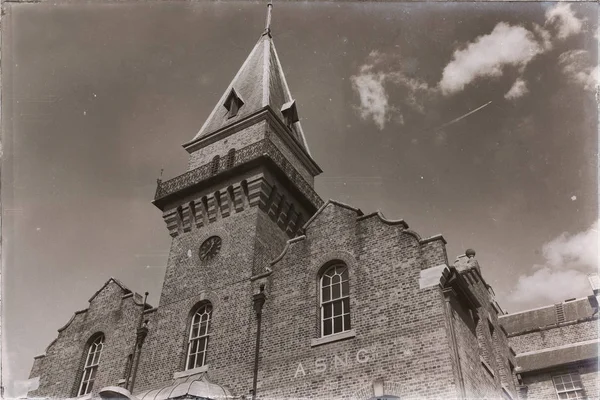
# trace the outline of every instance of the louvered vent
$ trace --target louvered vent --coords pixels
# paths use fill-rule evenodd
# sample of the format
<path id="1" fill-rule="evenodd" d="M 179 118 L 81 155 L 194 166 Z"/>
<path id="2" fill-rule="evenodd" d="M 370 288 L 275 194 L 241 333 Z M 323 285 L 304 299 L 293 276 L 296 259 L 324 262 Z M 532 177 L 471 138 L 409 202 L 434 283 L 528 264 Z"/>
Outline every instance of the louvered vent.
<path id="1" fill-rule="evenodd" d="M 563 304 L 561 303 L 557 303 L 559 304 L 555 304 L 555 310 L 557 319 L 557 323 L 564 323 L 565 321 L 565 317 L 564 313 Z"/>

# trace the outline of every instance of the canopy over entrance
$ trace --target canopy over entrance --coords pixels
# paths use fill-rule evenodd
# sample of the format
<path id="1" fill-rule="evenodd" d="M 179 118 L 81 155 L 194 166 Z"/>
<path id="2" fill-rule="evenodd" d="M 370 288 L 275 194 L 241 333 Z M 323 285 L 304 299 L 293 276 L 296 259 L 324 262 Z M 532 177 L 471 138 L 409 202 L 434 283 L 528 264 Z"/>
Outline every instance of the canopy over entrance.
<path id="1" fill-rule="evenodd" d="M 128 390 L 118 387 L 107 387 L 102 389 L 99 394 L 102 399 L 137 400 L 165 400 L 179 398 L 190 398 L 212 400 L 229 399 L 234 398 L 226 388 L 208 381 L 203 373 L 202 375 L 194 375 L 184 378 L 177 379 L 170 385 L 158 389 L 141 392 L 131 396 Z"/>

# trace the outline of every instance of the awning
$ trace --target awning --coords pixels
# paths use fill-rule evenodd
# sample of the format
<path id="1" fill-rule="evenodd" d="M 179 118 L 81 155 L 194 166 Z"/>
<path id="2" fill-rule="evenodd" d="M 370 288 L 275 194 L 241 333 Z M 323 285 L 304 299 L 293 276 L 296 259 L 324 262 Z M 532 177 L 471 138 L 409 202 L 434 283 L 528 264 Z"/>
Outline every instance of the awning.
<path id="1" fill-rule="evenodd" d="M 227 389 L 219 385 L 210 382 L 206 379 L 205 374 L 200 375 L 193 375 L 188 377 L 176 379 L 172 384 L 158 389 L 145 391 L 131 395 L 128 390 L 122 388 L 106 387 L 100 391 L 100 397 L 104 399 L 139 400 L 165 400 L 183 397 L 194 397 L 198 399 L 214 400 L 221 399 L 231 399 L 233 397 Z"/>

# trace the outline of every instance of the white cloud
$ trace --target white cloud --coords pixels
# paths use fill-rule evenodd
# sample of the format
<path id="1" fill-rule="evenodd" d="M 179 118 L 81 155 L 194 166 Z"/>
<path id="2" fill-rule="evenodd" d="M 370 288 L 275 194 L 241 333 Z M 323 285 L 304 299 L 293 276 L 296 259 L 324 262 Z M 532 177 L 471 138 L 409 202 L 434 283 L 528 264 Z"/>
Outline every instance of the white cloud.
<path id="1" fill-rule="evenodd" d="M 570 4 L 558 3 L 557 5 L 547 11 L 545 15 L 546 17 L 546 25 L 552 26 L 557 32 L 557 37 L 562 40 L 568 38 L 569 36 L 577 34 L 581 32 L 583 27 L 583 21 L 575 16 Z"/>
<path id="2" fill-rule="evenodd" d="M 599 79 L 599 70 L 598 66 L 592 66 L 588 52 L 584 50 L 571 50 L 561 54 L 559 57 L 558 62 L 561 67 L 563 72 L 571 81 L 581 85 L 587 90 L 595 91 L 598 85 Z"/>
<path id="3" fill-rule="evenodd" d="M 526 82 L 521 78 L 518 78 L 514 83 L 510 89 L 505 95 L 504 97 L 509 100 L 516 99 L 521 97 L 527 93 L 528 93 L 528 90 Z"/>
<path id="4" fill-rule="evenodd" d="M 587 230 L 573 235 L 567 233 L 563 233 L 543 246 L 543 254 L 547 262 L 548 266 L 555 268 L 565 268 L 580 267 L 589 268 L 590 270 L 598 268 L 598 221 Z"/>
<path id="5" fill-rule="evenodd" d="M 387 54 L 376 51 L 372 51 L 367 58 L 365 64 L 360 67 L 359 73 L 351 77 L 352 87 L 359 94 L 360 104 L 358 108 L 361 118 L 365 120 L 372 119 L 379 129 L 383 129 L 386 123 L 390 121 L 404 125 L 404 109 L 408 108 L 420 113 L 424 112 L 424 103 L 437 89 L 430 88 L 427 83 L 407 76 L 401 69 L 402 61 L 398 53 Z M 392 86 L 396 95 L 397 105 L 391 105 L 387 89 Z"/>
<path id="6" fill-rule="evenodd" d="M 550 32 L 539 25 L 535 23 L 533 25 L 533 32 L 536 34 L 538 41 L 546 51 L 551 50 L 553 46 L 551 33 Z"/>
<path id="7" fill-rule="evenodd" d="M 515 291 L 511 295 L 510 302 L 515 303 L 524 304 L 528 307 L 532 307 L 543 304 L 550 304 L 563 301 L 570 298 L 577 297 L 583 293 L 591 292 L 586 274 L 576 270 L 553 270 L 547 267 L 543 267 L 532 274 L 519 277 Z"/>
<path id="8" fill-rule="evenodd" d="M 591 227 L 584 231 L 575 234 L 563 233 L 544 245 L 542 251 L 545 261 L 545 265 L 534 267 L 535 271 L 530 274 L 520 276 L 514 291 L 509 296 L 510 302 L 522 306 L 533 307 L 543 304 L 563 301 L 569 298 L 578 297 L 591 293 L 587 275 L 592 272 L 597 271 L 599 264 L 598 255 L 599 239 L 597 221 Z"/>
<path id="9" fill-rule="evenodd" d="M 353 88 L 358 92 L 360 99 L 360 103 L 359 110 L 361 118 L 366 120 L 371 118 L 380 130 L 384 128 L 386 122 L 389 118 L 388 111 L 389 111 L 388 96 L 384 87 L 383 83 L 385 76 L 383 73 L 373 73 L 367 68 L 363 67 L 360 74 L 351 77 Z"/>
<path id="10" fill-rule="evenodd" d="M 520 26 L 511 26 L 506 23 L 502 22 L 497 24 L 491 33 L 477 38 L 463 49 L 454 52 L 452 61 L 445 67 L 439 85 L 444 94 L 451 94 L 463 90 L 465 86 L 480 77 L 498 77 L 502 75 L 503 69 L 508 66 L 517 66 L 523 68 L 537 55 L 544 52 L 544 48 L 538 43 L 533 33 Z"/>

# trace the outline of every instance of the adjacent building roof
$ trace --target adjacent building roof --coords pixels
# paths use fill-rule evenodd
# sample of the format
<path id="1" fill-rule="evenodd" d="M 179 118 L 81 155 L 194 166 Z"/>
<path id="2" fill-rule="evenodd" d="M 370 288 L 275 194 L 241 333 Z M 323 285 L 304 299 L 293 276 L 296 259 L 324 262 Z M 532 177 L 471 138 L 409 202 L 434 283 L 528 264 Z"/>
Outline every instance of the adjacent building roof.
<path id="1" fill-rule="evenodd" d="M 271 36 L 270 31 L 266 31 L 260 38 L 236 75 L 227 88 L 200 130 L 189 144 L 209 135 L 214 132 L 241 120 L 268 106 L 282 122 L 290 127 L 292 136 L 304 150 L 310 154 L 300 122 L 294 122 L 295 117 L 288 121 L 282 110 L 286 112 L 293 106 L 292 115 L 296 115 L 295 104 L 290 92 Z M 232 94 L 241 99 L 243 103 L 235 115 L 231 115 L 225 104 Z"/>
<path id="2" fill-rule="evenodd" d="M 498 319 L 506 331 L 508 335 L 516 335 L 541 328 L 550 326 L 594 317 L 598 311 L 598 306 L 596 298 L 592 296 L 576 299 L 552 305 L 516 313 L 503 315 Z"/>

